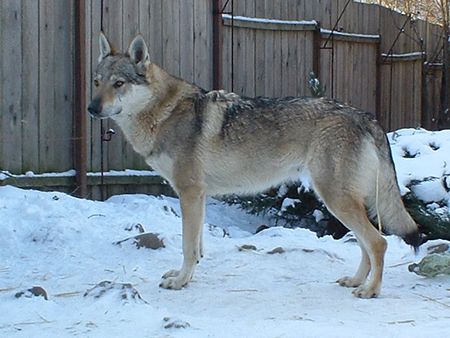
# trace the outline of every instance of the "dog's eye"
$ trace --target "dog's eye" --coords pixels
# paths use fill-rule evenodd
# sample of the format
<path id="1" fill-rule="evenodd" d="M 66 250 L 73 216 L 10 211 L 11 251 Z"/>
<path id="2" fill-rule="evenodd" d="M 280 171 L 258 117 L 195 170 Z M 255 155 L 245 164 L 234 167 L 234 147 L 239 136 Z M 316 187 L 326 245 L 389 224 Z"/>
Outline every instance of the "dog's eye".
<path id="1" fill-rule="evenodd" d="M 120 81 L 116 81 L 114 84 L 114 87 L 117 88 L 121 87 L 124 83 L 125 82 L 118 80 Z"/>
<path id="2" fill-rule="evenodd" d="M 94 86 L 97 87 L 101 84 L 99 82 L 96 78 L 94 81 Z"/>

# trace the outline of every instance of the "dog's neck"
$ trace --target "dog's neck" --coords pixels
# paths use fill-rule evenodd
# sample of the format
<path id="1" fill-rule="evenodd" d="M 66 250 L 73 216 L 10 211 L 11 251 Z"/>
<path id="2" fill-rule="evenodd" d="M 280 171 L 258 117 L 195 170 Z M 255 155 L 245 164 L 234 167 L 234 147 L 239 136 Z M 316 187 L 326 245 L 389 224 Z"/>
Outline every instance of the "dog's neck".
<path id="1" fill-rule="evenodd" d="M 136 107 L 136 109 L 130 109 L 125 113 L 120 114 L 114 117 L 114 119 L 136 151 L 143 156 L 146 157 L 151 153 L 161 125 L 176 109 L 180 101 L 185 97 L 201 90 L 193 84 L 186 86 L 186 82 L 169 74 L 164 70 L 153 64 L 149 64 L 147 71 L 147 79 L 148 83 L 145 88 L 147 92 L 148 101 L 141 107 Z"/>

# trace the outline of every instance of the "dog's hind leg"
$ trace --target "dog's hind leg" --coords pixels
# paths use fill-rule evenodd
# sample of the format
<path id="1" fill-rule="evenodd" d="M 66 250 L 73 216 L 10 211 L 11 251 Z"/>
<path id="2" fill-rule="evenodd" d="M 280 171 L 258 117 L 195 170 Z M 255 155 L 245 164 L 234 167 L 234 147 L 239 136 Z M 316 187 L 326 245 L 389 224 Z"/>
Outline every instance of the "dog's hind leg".
<path id="1" fill-rule="evenodd" d="M 361 255 L 362 255 L 360 264 L 356 273 L 353 277 L 346 276 L 337 280 L 337 283 L 342 286 L 349 287 L 358 287 L 365 282 L 370 271 L 370 260 L 368 254 L 361 241 L 357 239 L 361 249 Z"/>
<path id="2" fill-rule="evenodd" d="M 346 226 L 353 231 L 355 235 L 359 240 L 362 252 L 362 260 L 359 269 L 352 282 L 362 282 L 363 277 L 370 272 L 370 275 L 364 284 L 359 285 L 353 292 L 354 295 L 361 298 L 370 298 L 378 296 L 381 288 L 382 277 L 384 262 L 384 256 L 387 246 L 386 241 L 371 224 L 366 214 L 366 210 L 362 203 L 351 201 L 343 201 L 346 207 L 339 208 L 330 205 L 330 211 Z M 370 262 L 367 264 L 365 256 L 365 251 Z"/>
<path id="3" fill-rule="evenodd" d="M 338 282 L 342 285 L 358 287 L 353 292 L 354 295 L 361 298 L 368 298 L 377 297 L 380 293 L 384 261 L 384 256 L 387 246 L 386 240 L 381 236 L 368 219 L 367 212 L 363 202 L 361 198 L 356 197 L 354 193 L 345 190 L 344 188 L 338 192 L 332 191 L 322 182 L 316 180 L 314 185 L 316 192 L 321 198 L 327 207 L 329 211 L 354 233 L 357 238 L 362 251 L 362 259 L 356 275 L 352 278 L 345 277 Z M 369 273 L 370 272 L 369 278 L 363 283 Z"/>
<path id="4" fill-rule="evenodd" d="M 199 261 L 202 253 L 201 244 L 201 239 L 205 213 L 205 192 L 202 187 L 193 186 L 179 190 L 179 194 L 182 214 L 183 231 L 183 264 L 180 270 L 171 270 L 164 275 L 160 286 L 169 289 L 180 289 L 188 283 L 192 278 L 196 265 Z"/>

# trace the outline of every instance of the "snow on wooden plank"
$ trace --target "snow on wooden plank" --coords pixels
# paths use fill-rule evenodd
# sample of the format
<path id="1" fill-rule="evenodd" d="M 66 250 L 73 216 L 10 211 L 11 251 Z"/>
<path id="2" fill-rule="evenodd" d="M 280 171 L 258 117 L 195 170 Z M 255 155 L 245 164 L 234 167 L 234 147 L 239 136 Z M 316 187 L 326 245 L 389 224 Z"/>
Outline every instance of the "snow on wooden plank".
<path id="1" fill-rule="evenodd" d="M 271 19 L 251 17 L 238 16 L 234 16 L 227 14 L 222 14 L 224 25 L 229 26 L 233 24 L 235 27 L 256 29 L 275 30 L 285 30 L 292 31 L 296 30 L 300 31 L 307 30 L 313 30 L 317 29 L 318 22 L 314 20 L 309 21 L 285 20 Z"/>

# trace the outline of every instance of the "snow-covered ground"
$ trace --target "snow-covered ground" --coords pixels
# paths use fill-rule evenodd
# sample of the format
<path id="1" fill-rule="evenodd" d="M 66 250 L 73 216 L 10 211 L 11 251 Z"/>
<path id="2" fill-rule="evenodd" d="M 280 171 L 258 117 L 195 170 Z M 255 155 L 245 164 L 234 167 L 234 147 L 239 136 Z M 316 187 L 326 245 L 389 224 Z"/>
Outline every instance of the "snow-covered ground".
<path id="1" fill-rule="evenodd" d="M 427 242 L 415 256 L 413 250 L 396 237 L 389 237 L 382 293 L 379 298 L 367 300 L 354 298 L 350 290 L 336 285 L 335 280 L 356 270 L 360 257 L 359 248 L 349 235 L 337 241 L 329 237 L 318 238 L 308 230 L 273 227 L 254 235 L 256 228 L 263 224 L 273 225 L 271 220 L 246 214 L 240 210 L 212 199 L 208 201 L 204 238 L 206 255 L 198 267 L 192 282 L 180 292 L 158 288 L 160 277 L 164 272 L 181 264 L 181 224 L 178 201 L 172 198 L 137 195 L 114 196 L 105 202 L 82 200 L 61 193 L 29 191 L 6 186 L 0 188 L 0 337 L 307 337 L 404 337 L 445 336 L 450 333 L 450 276 L 424 278 L 408 271 L 408 264 L 420 261 L 429 247 L 446 241 Z M 413 188 L 428 202 L 437 204 L 448 217 L 450 195 L 444 188 L 450 169 L 450 131 L 435 133 L 409 129 L 389 135 L 402 192 L 412 180 L 437 177 Z M 155 250 L 138 248 L 127 242 L 117 245 L 113 243 L 138 234 L 136 224 L 141 224 L 147 232 L 158 233 L 166 247 Z M 32 297 L 26 290 L 38 285 L 46 291 L 48 300 L 43 297 Z M 102 283 L 103 289 L 95 285 L 108 280 L 115 284 Z M 267 253 L 280 247 L 274 254 Z"/>

